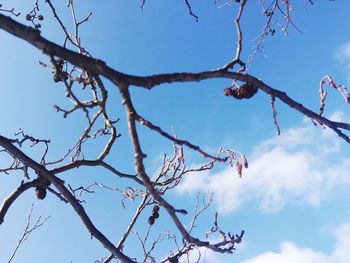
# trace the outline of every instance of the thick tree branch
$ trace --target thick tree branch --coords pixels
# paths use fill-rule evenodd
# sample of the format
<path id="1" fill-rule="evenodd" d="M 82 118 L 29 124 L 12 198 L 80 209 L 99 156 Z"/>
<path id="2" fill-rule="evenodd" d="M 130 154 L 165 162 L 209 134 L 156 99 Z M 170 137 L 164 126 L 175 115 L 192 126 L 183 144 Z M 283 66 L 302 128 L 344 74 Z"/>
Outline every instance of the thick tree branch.
<path id="1" fill-rule="evenodd" d="M 0 135 L 0 146 L 7 150 L 13 156 L 21 161 L 27 165 L 38 173 L 40 173 L 42 177 L 51 182 L 56 188 L 67 200 L 76 212 L 80 217 L 84 224 L 87 228 L 92 236 L 93 236 L 103 244 L 105 248 L 109 250 L 112 254 L 123 262 L 135 262 L 128 257 L 124 254 L 118 249 L 96 228 L 85 211 L 83 207 L 67 188 L 64 186 L 64 182 L 49 171 L 43 166 L 38 163 L 29 157 L 16 147 L 12 144 L 10 140 Z"/>
<path id="2" fill-rule="evenodd" d="M 333 122 L 304 107 L 303 105 L 293 100 L 284 92 L 272 88 L 260 80 L 248 74 L 244 74 L 233 72 L 228 72 L 224 70 L 216 70 L 197 73 L 184 73 L 162 74 L 158 74 L 150 76 L 142 77 L 125 74 L 112 69 L 106 65 L 103 61 L 87 57 L 75 52 L 66 49 L 56 44 L 51 42 L 40 36 L 40 32 L 32 28 L 23 25 L 4 15 L 0 15 L 0 28 L 18 37 L 27 41 L 48 55 L 62 58 L 79 67 L 103 76 L 119 86 L 124 85 L 131 85 L 143 87 L 149 89 L 160 84 L 178 82 L 189 82 L 215 78 L 221 78 L 234 79 L 249 82 L 270 95 L 278 98 L 285 103 L 308 117 L 319 121 L 333 130 L 342 138 L 350 144 L 350 138 L 339 129 L 345 129 L 350 130 L 350 124 L 342 123 Z"/>
<path id="3" fill-rule="evenodd" d="M 176 209 L 165 200 L 160 194 L 154 186 L 147 174 L 144 165 L 143 160 L 145 156 L 142 151 L 136 127 L 136 122 L 135 117 L 136 117 L 128 88 L 129 87 L 125 85 L 118 86 L 122 97 L 122 102 L 125 108 L 127 117 L 128 123 L 129 136 L 131 141 L 134 152 L 134 164 L 137 175 L 140 177 L 149 192 L 155 201 L 165 209 L 171 218 L 184 239 L 188 242 L 200 247 L 203 246 L 208 248 L 214 251 L 224 253 L 232 253 L 232 250 L 227 250 L 220 248 L 221 243 L 215 244 L 210 244 L 209 242 L 200 240 L 191 236 L 179 219 L 176 213 L 182 211 Z"/>
<path id="4" fill-rule="evenodd" d="M 74 30 L 73 34 L 69 33 L 65 25 L 57 13 L 52 1 L 46 1 L 54 17 L 58 22 L 65 35 L 63 46 L 54 43 L 43 37 L 38 29 L 42 25 L 34 23 L 34 19 L 43 20 L 43 15 L 37 16 L 36 12 L 28 14 L 26 19 L 34 25 L 36 29 L 24 25 L 7 16 L 0 14 L 0 28 L 35 47 L 49 57 L 53 65 L 54 81 L 64 83 L 67 98 L 74 104 L 66 110 L 55 105 L 57 111 L 63 112 L 65 116 L 77 111 L 83 111 L 88 123 L 75 145 L 60 159 L 46 164 L 45 157 L 48 151 L 47 140 L 45 152 L 39 164 L 15 146 L 20 145 L 27 139 L 37 143 L 34 138 L 23 134 L 24 140 L 11 140 L 0 135 L 0 145 L 6 153 L 13 157 L 13 165 L 0 171 L 5 172 L 22 169 L 28 178 L 27 168 L 33 169 L 39 177 L 32 181 L 23 183 L 6 198 L 0 208 L 0 225 L 4 220 L 6 213 L 15 200 L 24 192 L 32 187 L 41 186 L 46 183 L 53 187 L 44 186 L 63 201 L 70 204 L 92 235 L 112 253 L 104 262 L 106 263 L 116 258 L 123 262 L 135 262 L 122 252 L 124 244 L 144 208 L 151 203 L 156 203 L 157 216 L 152 214 L 148 221 L 149 225 L 147 233 L 143 240 L 137 232 L 144 254 L 144 260 L 153 259 L 150 253 L 161 238 L 165 237 L 164 233 L 159 235 L 148 252 L 145 245 L 153 228 L 154 219 L 159 217 L 159 206 L 165 209 L 181 235 L 184 246 L 180 249 L 175 240 L 179 252 L 175 255 L 170 252 L 169 262 L 177 262 L 181 255 L 190 253 L 195 247 L 206 247 L 220 253 L 233 253 L 235 243 L 240 243 L 244 232 L 239 235 L 225 234 L 218 225 L 216 213 L 213 227 L 207 234 L 218 232 L 223 240 L 217 243 L 202 241 L 191 235 L 196 219 L 210 204 L 204 204 L 202 210 L 196 206 L 194 217 L 189 227 L 184 226 L 177 215 L 188 213 L 182 209 L 176 209 L 166 200 L 165 193 L 179 184 L 186 173 L 193 171 L 201 171 L 212 168 L 216 161 L 227 161 L 232 166 L 235 160 L 237 172 L 241 175 L 243 164 L 247 169 L 248 163 L 241 153 L 231 150 L 221 150 L 217 156 L 212 155 L 186 140 L 177 138 L 175 131 L 173 135 L 139 115 L 133 105 L 130 89 L 134 86 L 150 90 L 159 85 L 173 83 L 199 82 L 211 79 L 227 79 L 233 82 L 232 86 L 224 90 L 224 94 L 237 99 L 250 99 L 259 89 L 270 97 L 274 123 L 279 133 L 275 103 L 276 98 L 321 125 L 328 127 L 350 144 L 350 139 L 345 130 L 350 131 L 350 124 L 332 121 L 322 116 L 326 94 L 322 88 L 322 84 L 328 84 L 342 93 L 346 102 L 350 104 L 350 96 L 342 85 L 336 85 L 331 78 L 326 76 L 320 83 L 321 106 L 320 113 L 314 112 L 288 96 L 285 92 L 271 87 L 256 77 L 245 73 L 245 63 L 241 59 L 243 44 L 243 34 L 241 26 L 241 20 L 247 0 L 230 0 L 224 5 L 229 5 L 235 2 L 240 4 L 234 21 L 237 34 L 237 45 L 234 58 L 221 68 L 200 72 L 181 72 L 143 76 L 137 76 L 120 72 L 108 66 L 104 61 L 93 58 L 81 45 L 79 26 L 87 21 L 92 13 L 78 23 L 72 0 L 69 0 L 67 6 L 72 12 Z M 80 202 L 76 199 L 75 192 L 79 190 L 91 193 L 89 189 L 94 186 L 100 186 L 123 193 L 122 205 L 124 198 L 134 199 L 142 195 L 143 199 L 117 245 L 113 245 L 93 224 Z M 111 80 L 120 93 L 126 114 L 129 136 L 133 150 L 135 175 L 123 173 L 104 161 L 112 152 L 113 145 L 118 137 L 116 121 L 110 120 L 106 105 L 108 94 L 101 77 Z M 173 143 L 175 153 L 173 158 L 165 159 L 158 176 L 151 178 L 147 172 L 144 162 L 145 155 L 142 150 L 142 143 L 139 139 L 137 122 L 142 125 L 159 134 Z M 133 188 L 129 185 L 122 190 L 100 183 L 96 183 L 87 187 L 67 188 L 62 180 L 56 175 L 83 166 L 104 168 L 106 173 L 127 179 L 130 183 L 137 182 L 143 189 Z M 266 22 L 253 54 L 262 49 L 265 36 L 275 34 L 275 30 L 271 26 L 273 22 L 272 18 L 275 11 L 284 16 L 286 24 L 282 29 L 286 33 L 289 24 L 295 27 L 290 17 L 292 9 L 288 0 L 270 0 L 267 8 L 263 7 L 263 13 L 266 17 Z M 103 149 L 95 156 L 96 160 L 85 160 L 82 148 L 85 142 L 99 135 L 106 135 L 110 136 Z M 198 152 L 204 157 L 211 159 L 209 163 L 198 168 L 186 169 L 182 146 L 186 146 L 192 150 Z M 198 18 L 193 12 L 189 0 L 184 0 L 191 16 Z M 92 99 L 83 100 L 85 87 Z M 64 160 L 73 153 L 71 163 L 63 164 Z M 83 96 L 75 90 L 75 86 L 81 86 Z M 241 67 L 233 73 L 233 67 L 237 64 Z M 141 0 L 141 10 L 144 6 L 146 0 Z M 227 158 L 221 158 L 221 153 L 228 154 Z M 77 52 L 68 49 L 67 47 L 77 48 Z M 103 125 L 95 131 L 94 126 Z M 218 92 L 222 92 L 222 88 L 217 86 Z M 264 7 L 266 1 L 259 1 Z M 39 11 L 38 0 L 35 8 Z M 14 14 L 12 10 L 2 10 Z M 51 68 L 42 62 L 43 67 Z M 237 89 L 232 90 L 234 84 Z"/>
<path id="5" fill-rule="evenodd" d="M 344 131 L 350 131 L 350 125 L 346 123 L 334 122 L 322 116 L 326 95 L 321 85 L 328 84 L 341 92 L 346 102 L 350 104 L 350 95 L 345 91 L 345 87 L 335 84 L 330 77 L 321 81 L 320 88 L 321 102 L 319 114 L 305 107 L 280 90 L 271 87 L 256 77 L 245 73 L 245 63 L 242 59 L 243 41 L 243 32 L 241 23 L 247 0 L 230 0 L 223 5 L 230 5 L 235 2 L 239 5 L 233 21 L 236 28 L 236 48 L 233 57 L 229 58 L 227 64 L 218 68 L 201 72 L 181 72 L 143 76 L 130 75 L 111 68 L 103 61 L 92 57 L 81 45 L 81 39 L 79 35 L 79 26 L 89 20 L 91 12 L 83 19 L 79 20 L 73 4 L 74 0 L 69 0 L 67 6 L 70 9 L 73 21 L 73 32 L 70 33 L 65 23 L 57 13 L 54 1 L 45 1 L 65 36 L 63 45 L 56 44 L 43 37 L 40 32 L 41 24 L 36 22 L 45 18 L 39 12 L 38 0 L 36 0 L 34 9 L 26 16 L 26 20 L 32 23 L 35 28 L 28 27 L 7 16 L 0 14 L 0 28 L 20 39 L 25 41 L 49 57 L 53 67 L 40 63 L 44 66 L 51 69 L 55 82 L 63 82 L 67 97 L 73 104 L 67 110 L 55 105 L 56 111 L 63 112 L 64 118 L 73 112 L 82 111 L 88 123 L 76 143 L 61 159 L 47 163 L 45 158 L 48 151 L 47 140 L 45 152 L 40 162 L 35 161 L 18 148 L 26 139 L 36 143 L 40 141 L 23 134 L 24 140 L 11 140 L 0 135 L 0 145 L 5 153 L 13 157 L 13 164 L 9 167 L 0 170 L 5 173 L 15 170 L 23 170 L 29 180 L 27 169 L 33 169 L 39 178 L 20 184 L 4 201 L 0 209 L 0 225 L 11 206 L 23 192 L 33 187 L 44 187 L 55 195 L 63 201 L 69 203 L 92 235 L 112 253 L 104 262 L 106 263 L 114 259 L 123 262 L 136 262 L 122 252 L 126 241 L 145 207 L 153 203 L 157 209 L 148 219 L 148 228 L 146 236 L 142 239 L 140 234 L 136 233 L 141 243 L 145 261 L 153 259 L 151 252 L 167 234 L 161 233 L 153 243 L 150 249 L 146 250 L 146 243 L 151 237 L 151 231 L 157 231 L 152 226 L 159 215 L 160 206 L 165 210 L 178 230 L 183 245 L 180 250 L 174 234 L 174 240 L 178 251 L 175 255 L 170 251 L 168 262 L 178 262 L 179 257 L 190 252 L 197 247 L 206 247 L 220 253 L 234 253 L 234 244 L 240 243 L 244 232 L 239 235 L 226 234 L 218 225 L 216 213 L 214 219 L 214 225 L 207 234 L 217 232 L 222 236 L 220 242 L 214 243 L 200 240 L 192 236 L 195 222 L 200 214 L 207 209 L 210 203 L 203 202 L 203 208 L 198 208 L 198 198 L 193 219 L 189 227 L 185 227 L 178 215 L 188 213 L 182 209 L 175 209 L 167 200 L 165 193 L 178 185 L 186 173 L 211 169 L 216 161 L 227 161 L 232 167 L 235 160 L 237 172 L 241 175 L 243 164 L 247 169 L 248 163 L 242 154 L 233 150 L 221 150 L 217 156 L 205 152 L 198 146 L 186 140 L 177 138 L 176 134 L 172 135 L 139 114 L 134 107 L 130 93 L 133 86 L 150 90 L 163 84 L 175 83 L 198 82 L 211 79 L 223 79 L 231 80 L 232 86 L 224 90 L 224 94 L 237 99 L 250 99 L 259 89 L 270 97 L 274 123 L 279 133 L 275 103 L 276 98 L 321 125 L 328 127 L 350 144 L 350 138 Z M 91 192 L 92 186 L 98 186 L 117 191 L 123 195 L 122 204 L 125 197 L 133 200 L 137 197 L 144 197 L 117 244 L 113 245 L 94 225 L 75 195 L 77 191 Z M 108 79 L 120 93 L 127 119 L 128 131 L 133 151 L 135 174 L 122 173 L 105 161 L 112 153 L 113 146 L 119 135 L 114 121 L 110 118 L 107 110 L 108 92 L 102 80 L 104 78 Z M 164 158 L 164 163 L 158 176 L 150 177 L 146 169 L 144 161 L 145 155 L 142 150 L 142 144 L 138 132 L 138 123 L 159 134 L 174 144 L 174 158 Z M 85 187 L 67 188 L 62 180 L 56 175 L 82 166 L 103 168 L 105 173 L 126 179 L 130 183 L 122 190 L 116 187 L 111 187 L 101 182 Z M 291 19 L 291 0 L 271 0 L 269 1 L 260 1 L 266 21 L 252 55 L 261 50 L 266 36 L 275 34 L 273 18 L 275 11 L 282 16 L 286 24 L 278 27 L 287 34 L 287 26 L 295 26 Z M 86 161 L 83 153 L 84 143 L 98 135 L 108 135 L 109 137 L 101 151 L 91 159 Z M 206 158 L 210 158 L 210 162 L 198 168 L 186 169 L 182 146 L 186 146 Z M 193 11 L 189 0 L 184 0 L 190 15 L 198 20 L 198 16 Z M 0 3 L 0 11 L 17 16 L 13 9 L 2 9 Z M 141 189 L 129 186 L 135 182 L 139 184 Z M 63 164 L 67 157 L 71 157 L 71 163 Z M 221 153 L 228 154 L 227 158 L 221 158 Z M 218 86 L 216 92 L 222 92 L 222 88 Z M 75 86 L 80 86 L 82 90 L 76 91 Z M 146 1 L 141 0 L 141 10 Z M 233 70 L 237 63 L 240 68 Z M 77 49 L 77 53 L 67 48 Z M 90 99 L 85 100 L 87 92 Z M 95 131 L 96 125 L 101 125 Z"/>
<path id="6" fill-rule="evenodd" d="M 23 193 L 27 190 L 38 185 L 42 179 L 38 178 L 31 181 L 23 183 L 17 188 L 5 199 L 4 200 L 0 208 L 0 225 L 4 222 L 4 218 L 8 210 L 15 200 Z"/>

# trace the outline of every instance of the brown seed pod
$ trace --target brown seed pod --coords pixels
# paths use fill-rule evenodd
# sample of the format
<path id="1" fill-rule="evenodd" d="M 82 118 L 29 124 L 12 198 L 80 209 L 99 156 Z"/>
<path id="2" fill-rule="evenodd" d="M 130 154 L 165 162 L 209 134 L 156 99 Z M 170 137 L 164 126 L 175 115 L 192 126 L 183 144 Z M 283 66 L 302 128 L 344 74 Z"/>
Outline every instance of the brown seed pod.
<path id="1" fill-rule="evenodd" d="M 153 208 L 153 212 L 158 212 L 160 208 L 159 205 L 155 205 Z"/>
<path id="2" fill-rule="evenodd" d="M 173 258 L 169 258 L 169 263 L 178 263 L 179 262 L 177 257 L 171 257 Z"/>
<path id="3" fill-rule="evenodd" d="M 157 211 L 153 211 L 152 216 L 153 217 L 156 219 L 159 218 L 159 212 Z"/>
<path id="4" fill-rule="evenodd" d="M 35 190 L 35 193 L 38 199 L 43 200 L 46 196 L 46 192 L 47 194 L 46 188 L 39 186 L 37 186 Z"/>
<path id="5" fill-rule="evenodd" d="M 224 95 L 227 96 L 232 96 L 233 94 L 233 90 L 230 88 L 225 88 L 224 91 Z"/>
<path id="6" fill-rule="evenodd" d="M 252 83 L 246 82 L 238 88 L 232 91 L 232 96 L 237 99 L 244 99 L 242 98 L 248 99 L 252 97 L 257 93 L 258 89 L 258 88 L 251 84 Z"/>
<path id="7" fill-rule="evenodd" d="M 155 218 L 152 216 L 151 215 L 148 219 L 148 223 L 149 225 L 153 225 L 155 221 Z"/>

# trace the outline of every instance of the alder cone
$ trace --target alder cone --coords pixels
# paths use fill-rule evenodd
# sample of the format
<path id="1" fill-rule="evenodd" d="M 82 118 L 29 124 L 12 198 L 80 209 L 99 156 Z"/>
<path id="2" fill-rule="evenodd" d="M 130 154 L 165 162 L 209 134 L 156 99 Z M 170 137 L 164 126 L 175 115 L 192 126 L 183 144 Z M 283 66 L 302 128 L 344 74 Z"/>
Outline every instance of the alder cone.
<path id="1" fill-rule="evenodd" d="M 159 212 L 157 211 L 153 211 L 152 215 L 155 219 L 159 218 Z"/>
<path id="2" fill-rule="evenodd" d="M 152 216 L 151 215 L 148 219 L 148 223 L 149 225 L 153 225 L 155 221 L 155 218 Z"/>
<path id="3" fill-rule="evenodd" d="M 160 209 L 159 205 L 155 205 L 153 208 L 153 212 L 159 212 L 159 208 Z"/>
<path id="4" fill-rule="evenodd" d="M 42 187 L 38 186 L 37 188 L 36 186 L 35 193 L 38 199 L 43 200 L 46 196 L 46 189 Z"/>

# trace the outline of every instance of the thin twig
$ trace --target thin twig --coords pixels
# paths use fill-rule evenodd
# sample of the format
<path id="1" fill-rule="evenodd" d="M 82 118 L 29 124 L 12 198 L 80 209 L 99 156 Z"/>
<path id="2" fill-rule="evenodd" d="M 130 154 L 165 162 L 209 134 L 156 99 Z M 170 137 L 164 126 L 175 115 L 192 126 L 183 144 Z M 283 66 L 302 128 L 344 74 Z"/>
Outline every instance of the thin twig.
<path id="1" fill-rule="evenodd" d="M 199 17 L 192 12 L 192 8 L 188 0 L 184 0 L 187 7 L 190 15 L 194 17 L 196 20 L 197 23 L 199 19 Z"/>
<path id="2" fill-rule="evenodd" d="M 32 204 L 30 212 L 28 216 L 27 223 L 22 235 L 18 242 L 18 243 L 8 261 L 6 262 L 9 263 L 12 261 L 21 245 L 28 239 L 32 232 L 41 227 L 51 216 L 45 217 L 47 218 L 42 219 L 42 216 L 39 216 L 37 220 L 33 226 L 31 226 L 31 219 L 34 207 L 34 204 Z"/>
<path id="3" fill-rule="evenodd" d="M 220 69 L 225 71 L 228 70 L 234 66 L 235 64 L 239 64 L 241 67 L 240 72 L 245 70 L 245 65 L 240 58 L 242 50 L 243 33 L 242 32 L 240 24 L 240 20 L 242 16 L 245 5 L 247 0 L 242 0 L 236 17 L 234 21 L 236 27 L 237 35 L 237 45 L 235 58 Z"/>
<path id="4" fill-rule="evenodd" d="M 270 96 L 270 101 L 272 112 L 273 118 L 273 122 L 275 126 L 277 131 L 277 135 L 280 135 L 280 129 L 277 119 L 277 112 L 275 108 L 275 98 L 274 96 Z"/>

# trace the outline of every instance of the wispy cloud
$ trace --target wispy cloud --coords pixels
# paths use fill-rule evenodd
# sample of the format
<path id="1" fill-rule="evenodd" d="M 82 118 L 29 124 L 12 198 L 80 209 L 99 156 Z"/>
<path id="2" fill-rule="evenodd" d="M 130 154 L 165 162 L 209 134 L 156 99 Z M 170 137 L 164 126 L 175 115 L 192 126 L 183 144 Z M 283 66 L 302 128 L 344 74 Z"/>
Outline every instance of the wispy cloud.
<path id="1" fill-rule="evenodd" d="M 335 158 L 335 153 L 340 152 L 340 139 L 332 132 L 315 127 L 308 121 L 304 121 L 301 125 L 283 132 L 281 136 L 266 140 L 257 145 L 249 158 L 251 166 L 245 172 L 243 178 L 238 178 L 235 171 L 228 167 L 222 171 L 214 174 L 208 173 L 195 174 L 189 175 L 179 187 L 178 193 L 183 194 L 200 191 L 212 191 L 220 212 L 227 213 L 237 209 L 248 202 L 256 203 L 261 211 L 268 212 L 274 212 L 279 210 L 289 203 L 306 203 L 313 206 L 318 206 L 334 192 L 342 188 L 349 187 L 350 181 L 348 174 L 350 167 L 350 159 L 345 158 L 341 159 Z M 336 113 L 331 117 L 339 119 L 342 117 L 342 113 Z"/>
<path id="2" fill-rule="evenodd" d="M 213 263 L 222 263 L 222 260 L 221 260 L 219 255 L 213 251 L 209 249 L 202 247 L 200 248 L 196 248 L 188 255 L 182 255 L 184 256 L 180 257 L 179 262 L 194 262 Z"/>
<path id="3" fill-rule="evenodd" d="M 340 62 L 344 64 L 347 68 L 348 69 L 350 69 L 350 41 L 342 45 L 338 48 L 337 48 L 335 52 L 335 56 L 338 60 Z M 350 76 L 348 76 L 348 82 L 350 82 Z"/>
<path id="4" fill-rule="evenodd" d="M 342 45 L 338 48 L 337 47 L 336 52 L 335 54 L 338 60 L 342 62 L 346 61 L 350 63 L 350 42 L 349 42 Z"/>
<path id="5" fill-rule="evenodd" d="M 255 257 L 245 260 L 240 263 L 281 263 L 279 262 L 288 263 L 296 263 L 294 262 L 303 263 L 348 263 L 350 258 L 350 250 L 348 249 L 350 245 L 350 223 L 342 225 L 338 227 L 334 233 L 333 233 L 336 241 L 333 250 L 328 254 L 323 252 L 319 252 L 309 248 L 303 248 L 299 247 L 291 242 L 283 242 L 280 246 L 280 252 L 266 252 L 259 255 Z"/>

